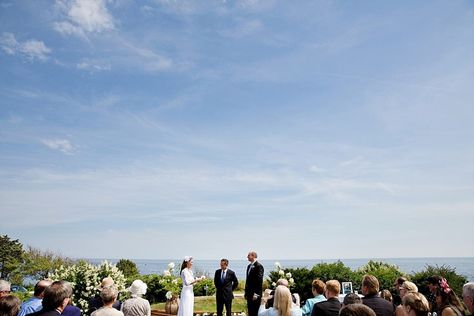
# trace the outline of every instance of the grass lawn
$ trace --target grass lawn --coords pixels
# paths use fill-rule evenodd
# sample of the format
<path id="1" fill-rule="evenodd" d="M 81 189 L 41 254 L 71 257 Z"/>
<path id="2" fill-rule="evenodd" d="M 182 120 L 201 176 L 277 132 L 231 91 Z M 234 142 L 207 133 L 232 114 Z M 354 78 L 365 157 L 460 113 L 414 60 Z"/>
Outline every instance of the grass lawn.
<path id="1" fill-rule="evenodd" d="M 216 311 L 215 296 L 200 296 L 195 298 L 194 309 L 195 312 L 200 312 L 215 313 Z M 246 311 L 246 302 L 243 297 L 239 296 L 234 298 L 232 306 L 232 312 L 241 312 Z M 158 303 L 151 306 L 152 309 L 156 310 L 165 311 L 165 302 L 161 303 Z"/>

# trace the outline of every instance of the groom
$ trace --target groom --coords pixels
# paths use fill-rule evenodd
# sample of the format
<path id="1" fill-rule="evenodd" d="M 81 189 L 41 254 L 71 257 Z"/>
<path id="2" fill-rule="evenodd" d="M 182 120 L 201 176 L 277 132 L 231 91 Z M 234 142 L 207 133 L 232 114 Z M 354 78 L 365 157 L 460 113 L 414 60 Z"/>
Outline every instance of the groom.
<path id="1" fill-rule="evenodd" d="M 221 259 L 220 264 L 221 269 L 216 270 L 214 280 L 214 284 L 216 288 L 216 296 L 217 316 L 222 316 L 224 304 L 226 309 L 226 315 L 231 316 L 231 310 L 233 297 L 233 291 L 237 288 L 238 284 L 238 280 L 235 274 L 232 270 L 228 269 L 228 263 L 229 263 L 227 259 Z"/>
<path id="2" fill-rule="evenodd" d="M 260 305 L 262 294 L 262 290 L 264 270 L 263 266 L 257 261 L 257 253 L 253 251 L 248 253 L 247 259 L 250 263 L 247 268 L 247 275 L 245 287 L 245 299 L 247 300 L 248 314 L 250 316 L 257 316 Z"/>

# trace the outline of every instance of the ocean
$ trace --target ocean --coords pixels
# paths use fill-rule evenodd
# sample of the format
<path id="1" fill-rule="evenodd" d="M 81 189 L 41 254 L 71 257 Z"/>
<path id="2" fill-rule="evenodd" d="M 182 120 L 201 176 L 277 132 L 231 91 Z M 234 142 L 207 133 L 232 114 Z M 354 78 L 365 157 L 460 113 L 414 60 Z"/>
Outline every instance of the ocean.
<path id="1" fill-rule="evenodd" d="M 366 264 L 370 260 L 381 261 L 397 265 L 404 273 L 411 273 L 423 270 L 427 265 L 438 266 L 445 265 L 456 269 L 456 272 L 465 276 L 470 281 L 474 282 L 474 257 L 462 257 L 458 258 L 378 258 L 344 259 L 340 259 L 345 265 L 354 270 Z M 303 267 L 310 268 L 316 264 L 321 262 L 328 263 L 335 262 L 339 259 L 317 259 L 295 260 L 269 260 L 263 259 L 258 261 L 264 266 L 266 276 L 271 271 L 275 269 L 275 262 L 279 262 L 283 268 L 296 268 Z M 137 266 L 141 274 L 162 274 L 167 268 L 168 263 L 174 262 L 177 270 L 181 264 L 181 260 L 172 259 L 162 260 L 131 259 Z M 199 275 L 204 274 L 208 276 L 213 276 L 215 270 L 219 268 L 220 259 L 212 260 L 199 260 L 197 257 L 194 261 L 194 267 L 195 275 Z M 238 279 L 245 279 L 246 268 L 248 264 L 247 260 L 229 260 L 229 268 L 235 271 Z M 118 263 L 118 259 L 99 259 L 87 259 L 90 263 L 97 264 L 104 260 L 114 263 Z"/>

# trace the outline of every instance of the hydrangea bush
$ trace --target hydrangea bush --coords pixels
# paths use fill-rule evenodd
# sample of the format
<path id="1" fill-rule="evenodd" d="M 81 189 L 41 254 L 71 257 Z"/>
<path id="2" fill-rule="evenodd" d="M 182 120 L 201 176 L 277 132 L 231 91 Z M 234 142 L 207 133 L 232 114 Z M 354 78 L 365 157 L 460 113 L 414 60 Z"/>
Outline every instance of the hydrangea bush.
<path id="1" fill-rule="evenodd" d="M 89 300 L 97 294 L 96 286 L 100 284 L 101 280 L 106 277 L 111 277 L 117 286 L 119 292 L 124 292 L 125 288 L 125 278 L 122 272 L 114 265 L 106 261 L 104 261 L 98 266 L 90 264 L 86 261 L 82 260 L 75 264 L 67 267 L 62 266 L 51 274 L 49 277 L 53 280 L 65 280 L 71 283 L 73 290 L 73 301 L 76 306 L 80 308 L 82 313 L 87 313 L 89 306 Z"/>

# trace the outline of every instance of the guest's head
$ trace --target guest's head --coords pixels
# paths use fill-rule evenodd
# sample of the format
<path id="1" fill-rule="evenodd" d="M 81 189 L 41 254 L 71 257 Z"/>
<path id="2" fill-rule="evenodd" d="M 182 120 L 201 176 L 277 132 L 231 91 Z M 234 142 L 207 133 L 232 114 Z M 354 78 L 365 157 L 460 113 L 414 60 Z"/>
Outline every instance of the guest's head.
<path id="1" fill-rule="evenodd" d="M 21 302 L 19 298 L 13 295 L 7 295 L 0 298 L 0 316 L 16 316 L 18 313 L 20 309 Z"/>
<path id="2" fill-rule="evenodd" d="M 34 287 L 34 293 L 33 295 L 38 298 L 43 298 L 45 289 L 51 285 L 52 283 L 52 281 L 48 279 L 44 279 L 46 280 L 41 280 L 36 283 Z"/>
<path id="3" fill-rule="evenodd" d="M 334 297 L 338 297 L 341 287 L 341 286 L 338 280 L 330 280 L 325 283 L 326 287 L 325 295 L 327 299 Z"/>
<path id="4" fill-rule="evenodd" d="M 324 294 L 326 290 L 326 286 L 324 282 L 319 279 L 315 279 L 312 283 L 312 291 L 313 295 L 322 295 Z"/>
<path id="5" fill-rule="evenodd" d="M 369 307 L 361 303 L 353 303 L 355 304 L 350 304 L 343 307 L 340 311 L 339 316 L 376 316 L 375 312 Z"/>
<path id="6" fill-rule="evenodd" d="M 438 287 L 436 291 L 436 302 L 438 306 L 438 307 L 441 311 L 444 307 L 450 306 L 454 306 L 463 313 L 464 309 L 459 299 L 452 289 L 450 288 L 448 283 L 446 279 L 442 277 L 438 284 Z"/>
<path id="7" fill-rule="evenodd" d="M 193 264 L 193 257 L 191 256 L 185 256 L 181 266 L 181 271 L 186 268 L 191 269 Z"/>
<path id="8" fill-rule="evenodd" d="M 58 309 L 62 311 L 68 304 L 72 296 L 72 288 L 70 284 L 66 281 L 60 280 L 62 281 L 57 281 L 53 282 L 50 286 L 45 289 L 44 294 L 43 301 L 42 299 L 43 310 L 48 311 Z"/>
<path id="9" fill-rule="evenodd" d="M 250 251 L 247 256 L 248 261 L 252 262 L 258 258 L 256 257 L 258 257 L 256 252 L 254 251 Z"/>
<path id="10" fill-rule="evenodd" d="M 114 280 L 110 277 L 104 277 L 101 282 L 96 288 L 100 291 L 101 291 L 105 288 L 109 287 L 115 284 Z"/>
<path id="11" fill-rule="evenodd" d="M 0 298 L 6 296 L 10 294 L 11 290 L 11 286 L 10 282 L 9 282 L 5 280 L 0 280 Z"/>
<path id="12" fill-rule="evenodd" d="M 292 301 L 290 290 L 285 286 L 283 285 L 278 285 L 275 290 L 274 299 L 274 303 L 273 307 L 279 312 L 279 316 L 287 316 L 291 315 L 291 311 Z"/>
<path id="13" fill-rule="evenodd" d="M 414 283 L 409 281 L 405 281 L 399 288 L 400 293 L 400 297 L 403 298 L 406 294 L 414 292 L 418 292 L 418 288 Z"/>
<path id="14" fill-rule="evenodd" d="M 442 279 L 441 277 L 437 275 L 435 275 L 428 277 L 427 280 L 428 287 L 431 293 L 435 294 L 440 282 Z"/>
<path id="15" fill-rule="evenodd" d="M 466 283 L 463 287 L 463 301 L 466 306 L 472 315 L 473 313 L 474 315 L 474 282 L 468 282 L 470 283 Z"/>
<path id="16" fill-rule="evenodd" d="M 228 259 L 221 259 L 220 264 L 221 269 L 223 270 L 227 269 L 229 263 Z"/>
<path id="17" fill-rule="evenodd" d="M 426 316 L 429 314 L 430 310 L 429 304 L 427 300 L 423 294 L 416 292 L 410 292 L 405 295 L 402 300 L 403 307 L 405 308 L 405 312 L 407 316 Z"/>
<path id="18" fill-rule="evenodd" d="M 100 296 L 105 306 L 113 304 L 116 300 L 118 295 L 118 291 L 116 286 L 115 285 L 111 285 L 102 289 L 101 293 L 100 291 Z"/>
<path id="19" fill-rule="evenodd" d="M 146 294 L 147 289 L 147 285 L 141 280 L 135 280 L 127 290 L 130 292 L 132 297 L 138 297 L 142 295 Z"/>
<path id="20" fill-rule="evenodd" d="M 353 293 L 349 293 L 344 297 L 343 302 L 343 306 L 349 305 L 352 304 L 360 304 L 362 303 L 362 299 L 360 298 L 358 294 Z"/>
<path id="21" fill-rule="evenodd" d="M 371 275 L 364 275 L 362 281 L 362 294 L 365 295 L 376 295 L 379 291 L 379 282 L 377 278 L 375 276 Z"/>
<path id="22" fill-rule="evenodd" d="M 394 285 L 395 289 L 396 287 L 397 292 L 399 292 L 399 288 L 403 283 L 404 282 L 408 280 L 404 277 L 399 277 L 395 280 Z"/>
<path id="23" fill-rule="evenodd" d="M 391 292 L 388 290 L 385 289 L 381 291 L 381 297 L 386 300 L 390 302 L 394 301 L 393 300 L 393 298 Z"/>
<path id="24" fill-rule="evenodd" d="M 289 283 L 287 279 L 281 278 L 282 279 L 278 279 L 276 283 L 278 285 L 276 286 L 281 285 L 282 285 L 286 287 L 289 287 Z"/>

